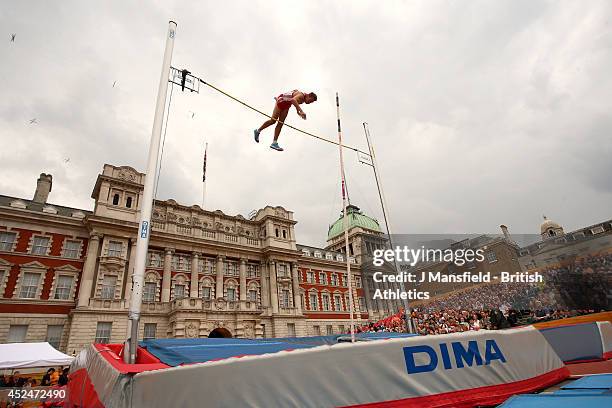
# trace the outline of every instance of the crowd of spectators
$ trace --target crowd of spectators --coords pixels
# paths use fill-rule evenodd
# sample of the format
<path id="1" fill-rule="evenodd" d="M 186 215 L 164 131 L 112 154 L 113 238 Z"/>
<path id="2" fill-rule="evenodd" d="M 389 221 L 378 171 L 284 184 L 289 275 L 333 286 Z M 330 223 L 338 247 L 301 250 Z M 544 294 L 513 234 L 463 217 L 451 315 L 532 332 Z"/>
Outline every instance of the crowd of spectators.
<path id="1" fill-rule="evenodd" d="M 18 370 L 9 375 L 0 375 L 0 388 L 4 387 L 11 388 L 20 388 L 42 386 L 65 386 L 68 382 L 69 367 L 56 369 L 54 368 L 49 368 L 39 381 L 35 377 L 35 375 L 31 375 L 21 374 Z"/>
<path id="2" fill-rule="evenodd" d="M 566 318 L 610 309 L 607 296 L 610 292 L 612 276 L 612 254 L 586 257 L 561 266 L 540 271 L 543 277 L 543 283 L 496 283 L 477 286 L 448 294 L 411 310 L 411 318 L 417 333 L 423 335 L 452 333 L 484 329 L 495 330 L 543 321 Z M 402 332 L 406 330 L 405 317 L 403 311 L 377 322 L 371 322 L 359 328 L 359 332 Z"/>

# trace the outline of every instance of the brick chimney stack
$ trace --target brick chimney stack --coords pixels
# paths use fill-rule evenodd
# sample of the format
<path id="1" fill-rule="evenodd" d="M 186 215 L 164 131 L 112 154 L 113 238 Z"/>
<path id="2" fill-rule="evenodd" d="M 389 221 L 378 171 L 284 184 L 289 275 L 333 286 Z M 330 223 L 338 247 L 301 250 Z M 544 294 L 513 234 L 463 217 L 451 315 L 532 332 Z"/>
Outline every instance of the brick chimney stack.
<path id="1" fill-rule="evenodd" d="M 507 226 L 503 225 L 500 225 L 500 227 L 502 231 L 506 241 L 509 243 L 513 242 L 512 241 L 510 237 L 510 235 Z"/>
<path id="2" fill-rule="evenodd" d="M 52 188 L 52 175 L 50 174 L 41 173 L 37 181 L 37 185 L 33 200 L 34 202 L 42 204 L 46 203 L 50 192 Z"/>

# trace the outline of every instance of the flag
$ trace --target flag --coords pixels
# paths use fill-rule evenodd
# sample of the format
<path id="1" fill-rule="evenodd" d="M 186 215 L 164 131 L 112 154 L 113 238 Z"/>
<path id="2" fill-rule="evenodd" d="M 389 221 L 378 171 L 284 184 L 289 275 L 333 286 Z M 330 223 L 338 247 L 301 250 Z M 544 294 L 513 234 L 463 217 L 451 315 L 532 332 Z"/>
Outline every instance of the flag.
<path id="1" fill-rule="evenodd" d="M 202 181 L 205 182 L 206 180 L 206 170 L 207 152 L 207 143 L 206 143 L 204 156 L 203 159 L 203 176 Z"/>

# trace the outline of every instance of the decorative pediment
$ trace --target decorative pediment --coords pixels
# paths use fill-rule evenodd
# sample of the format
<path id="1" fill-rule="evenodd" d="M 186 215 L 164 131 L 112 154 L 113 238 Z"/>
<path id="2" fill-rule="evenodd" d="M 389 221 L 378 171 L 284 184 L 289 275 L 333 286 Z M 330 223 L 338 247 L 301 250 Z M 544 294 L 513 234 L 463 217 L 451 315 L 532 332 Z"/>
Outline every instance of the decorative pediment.
<path id="1" fill-rule="evenodd" d="M 21 268 L 40 269 L 48 270 L 48 267 L 37 261 L 33 261 L 25 264 L 20 265 Z"/>
<path id="2" fill-rule="evenodd" d="M 2 266 L 9 267 L 13 265 L 13 264 L 1 258 L 0 259 L 0 266 Z"/>
<path id="3" fill-rule="evenodd" d="M 127 166 L 122 166 L 119 168 L 119 172 L 117 176 L 119 179 L 126 180 L 132 182 L 138 182 L 139 174 L 136 170 L 131 167 Z"/>
<path id="4" fill-rule="evenodd" d="M 56 270 L 54 271 L 59 271 L 76 273 L 80 272 L 80 270 L 73 266 L 68 264 L 58 267 L 54 268 Z"/>

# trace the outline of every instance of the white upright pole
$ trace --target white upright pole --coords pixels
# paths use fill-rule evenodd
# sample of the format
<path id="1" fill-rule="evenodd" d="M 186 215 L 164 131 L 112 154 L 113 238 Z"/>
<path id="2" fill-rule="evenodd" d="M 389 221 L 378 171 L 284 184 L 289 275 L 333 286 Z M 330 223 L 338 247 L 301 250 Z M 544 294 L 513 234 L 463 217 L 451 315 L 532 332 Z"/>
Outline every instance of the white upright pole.
<path id="1" fill-rule="evenodd" d="M 169 24 L 157 97 L 156 107 L 149 149 L 147 169 L 142 202 L 140 204 L 140 218 L 133 275 L 132 290 L 128 314 L 130 326 L 130 336 L 126 342 L 127 349 L 124 348 L 124 362 L 135 364 L 138 339 L 138 324 L 140 319 L 145 266 L 150 234 L 150 221 L 154 196 L 155 183 L 157 176 L 162 127 L 172 55 L 177 24 L 171 20 Z"/>
<path id="2" fill-rule="evenodd" d="M 391 233 L 391 228 L 389 223 L 389 219 L 386 208 L 386 202 L 381 182 L 376 158 L 373 145 L 370 139 L 370 133 L 367 125 L 364 121 L 363 125 L 367 143 L 372 161 L 372 166 L 378 191 L 386 227 L 390 245 L 393 250 L 393 245 Z M 414 332 L 410 313 L 410 308 L 407 299 L 403 299 L 404 313 L 406 320 L 406 324 L 408 332 L 412 333 Z M 396 259 L 395 266 L 398 273 L 400 272 L 399 266 Z"/>
<path id="3" fill-rule="evenodd" d="M 345 244 L 345 251 L 347 275 L 348 282 L 349 300 L 350 322 L 351 342 L 355 342 L 354 308 L 352 277 L 350 263 L 350 256 L 348 234 L 348 221 L 347 202 L 346 185 L 343 156 L 343 148 L 341 128 L 340 120 L 339 101 L 338 93 L 336 93 L 337 119 L 340 160 L 341 180 L 342 188 L 343 210 L 343 221 Z"/>

